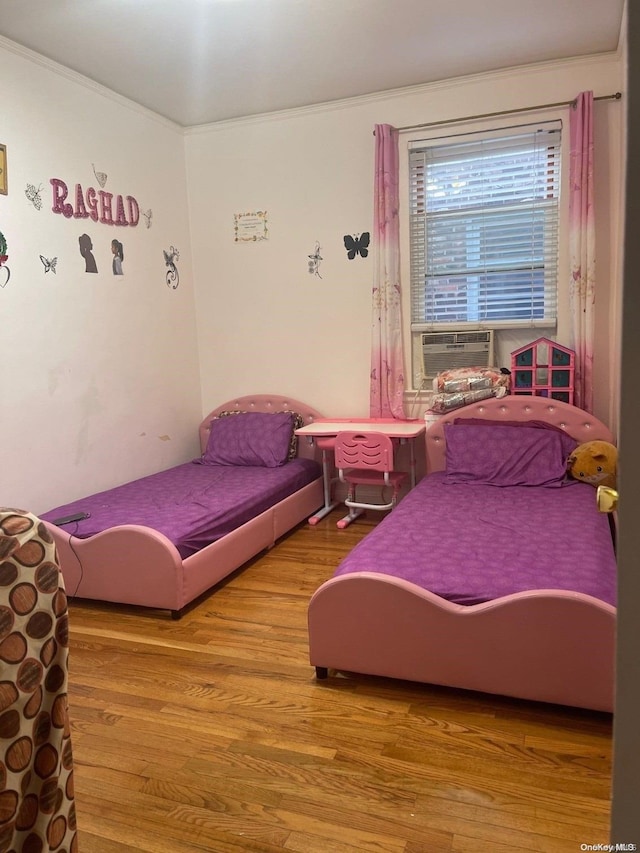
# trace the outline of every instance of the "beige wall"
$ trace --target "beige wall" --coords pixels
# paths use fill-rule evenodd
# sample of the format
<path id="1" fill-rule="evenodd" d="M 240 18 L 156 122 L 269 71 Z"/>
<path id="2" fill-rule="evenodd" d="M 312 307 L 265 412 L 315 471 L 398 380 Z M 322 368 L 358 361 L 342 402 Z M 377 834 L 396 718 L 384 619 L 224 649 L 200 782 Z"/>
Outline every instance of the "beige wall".
<path id="1" fill-rule="evenodd" d="M 11 278 L 0 292 L 2 393 L 0 401 L 0 503 L 42 512 L 61 503 L 182 461 L 197 452 L 197 424 L 202 410 L 196 340 L 182 132 L 166 122 L 45 61 L 0 41 L 0 78 L 3 82 L 0 142 L 7 146 L 9 194 L 0 196 L 0 229 L 7 241 Z M 152 227 L 148 230 L 141 215 L 138 227 L 117 227 L 53 213 L 50 177 L 63 179 L 74 196 L 76 183 L 100 189 L 92 165 L 108 175 L 104 190 L 137 198 L 142 209 L 153 211 Z M 166 287 L 163 250 L 172 245 L 180 249 L 180 285 L 176 291 Z M 84 231 L 92 238 L 98 274 L 85 273 L 77 239 Z M 123 277 L 112 275 L 111 238 L 117 237 L 124 245 Z M 27 183 L 41 188 L 42 207 L 38 211 L 24 194 Z M 45 273 L 39 255 L 57 259 L 56 272 Z"/>
<path id="2" fill-rule="evenodd" d="M 275 391 L 304 399 L 326 413 L 345 416 L 367 414 L 372 258 L 347 260 L 342 235 L 372 230 L 373 125 L 385 122 L 400 126 L 569 99 L 585 88 L 604 95 L 623 88 L 622 61 L 615 55 L 534 66 L 183 131 L 100 87 L 0 38 L 0 75 L 15 82 L 4 91 L 2 140 L 9 152 L 9 195 L 0 197 L 0 229 L 8 240 L 11 281 L 0 292 L 5 331 L 0 339 L 0 358 L 11 388 L 0 403 L 2 501 L 42 512 L 54 505 L 188 459 L 197 452 L 195 427 L 201 415 L 219 402 L 243 393 Z M 622 152 L 620 103 L 601 103 L 596 108 L 598 251 L 597 413 L 607 421 L 616 405 L 611 335 L 618 321 Z M 143 209 L 153 209 L 153 227 L 124 230 L 125 274 L 120 281 L 110 271 L 112 227 L 53 214 L 50 177 L 96 186 L 92 165 L 108 174 L 107 190 L 135 196 Z M 246 245 L 234 242 L 234 214 L 266 209 L 270 239 Z M 101 271 L 96 277 L 84 273 L 76 242 L 83 229 L 93 238 Z M 176 291 L 166 287 L 163 249 L 179 248 L 180 286 Z M 24 196 L 26 184 L 42 185 L 43 208 L 37 211 Z M 318 241 L 321 247 L 320 278 L 308 273 L 308 258 Z M 38 255 L 58 258 L 57 274 L 45 274 Z M 501 361 L 518 341 L 503 334 Z"/>
<path id="3" fill-rule="evenodd" d="M 192 129 L 186 133 L 186 148 L 204 400 L 266 388 L 309 400 L 321 410 L 339 416 L 367 414 L 372 258 L 348 261 L 342 243 L 343 235 L 372 229 L 374 124 L 387 122 L 398 127 L 538 104 L 571 100 L 579 91 L 592 89 L 597 96 L 622 89 L 622 67 L 618 56 L 545 64 L 430 85 L 322 106 Z M 596 104 L 598 271 L 599 302 L 596 373 L 596 414 L 610 421 L 610 303 L 619 285 L 620 208 L 622 114 L 619 101 Z M 267 209 L 269 218 L 269 241 L 244 245 L 234 243 L 233 221 L 236 213 Z M 525 336 L 502 332 L 499 336 L 499 362 L 508 365 L 510 351 L 540 333 Z M 569 345 L 568 277 L 561 281 L 559 341 Z M 307 273 L 307 258 L 318 240 L 322 249 L 321 280 Z M 408 301 L 407 244 L 403 245 L 403 274 L 406 316 Z M 401 153 L 410 136 L 401 134 Z M 552 114 L 567 119 L 567 109 Z M 560 248 L 567 259 L 566 240 Z"/>

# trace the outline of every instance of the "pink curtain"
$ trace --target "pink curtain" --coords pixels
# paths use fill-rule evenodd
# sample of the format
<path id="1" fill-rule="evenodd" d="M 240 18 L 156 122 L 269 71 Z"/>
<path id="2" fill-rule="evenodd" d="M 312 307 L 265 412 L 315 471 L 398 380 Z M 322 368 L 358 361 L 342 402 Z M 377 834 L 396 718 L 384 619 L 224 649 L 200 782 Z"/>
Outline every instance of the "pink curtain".
<path id="1" fill-rule="evenodd" d="M 570 191 L 569 204 L 570 232 L 569 243 L 571 268 L 570 291 L 570 302 L 572 318 L 573 344 L 576 354 L 575 388 L 574 401 L 577 406 L 591 413 L 593 405 L 593 387 L 592 383 L 595 287 L 595 226 L 593 200 L 593 92 L 581 92 L 572 105 L 570 112 Z"/>
<path id="2" fill-rule="evenodd" d="M 403 400 L 404 384 L 399 249 L 398 132 L 389 125 L 375 125 L 374 241 L 373 245 L 374 271 L 372 313 L 372 335 L 370 389 L 370 417 L 393 417 L 401 419 L 405 417 Z"/>

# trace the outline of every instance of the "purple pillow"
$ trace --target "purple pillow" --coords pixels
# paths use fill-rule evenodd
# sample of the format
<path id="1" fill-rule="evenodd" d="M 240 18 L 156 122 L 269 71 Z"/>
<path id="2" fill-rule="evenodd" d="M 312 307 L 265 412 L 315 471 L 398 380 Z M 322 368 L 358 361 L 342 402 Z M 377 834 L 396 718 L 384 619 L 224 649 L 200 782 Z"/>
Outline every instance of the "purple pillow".
<path id="1" fill-rule="evenodd" d="M 562 438 L 563 451 L 567 460 L 569 456 L 578 445 L 578 441 L 571 436 L 568 432 L 560 427 L 545 421 L 537 420 L 495 420 L 471 417 L 467 418 L 460 416 L 453 420 L 454 425 L 493 426 L 512 426 L 522 428 L 532 428 L 552 430 L 557 432 Z"/>
<path id="2" fill-rule="evenodd" d="M 485 425 L 476 428 L 466 425 L 446 424 L 444 428 L 446 444 L 446 483 L 472 482 L 498 486 L 561 486 L 571 482 L 567 477 L 567 435 L 558 431 L 520 426 L 493 425 L 490 429 Z"/>
<path id="3" fill-rule="evenodd" d="M 288 461 L 291 438 L 294 426 L 294 416 L 292 412 L 270 413 L 249 412 L 211 420 L 210 432 L 205 453 L 197 462 L 209 465 L 279 467 Z"/>

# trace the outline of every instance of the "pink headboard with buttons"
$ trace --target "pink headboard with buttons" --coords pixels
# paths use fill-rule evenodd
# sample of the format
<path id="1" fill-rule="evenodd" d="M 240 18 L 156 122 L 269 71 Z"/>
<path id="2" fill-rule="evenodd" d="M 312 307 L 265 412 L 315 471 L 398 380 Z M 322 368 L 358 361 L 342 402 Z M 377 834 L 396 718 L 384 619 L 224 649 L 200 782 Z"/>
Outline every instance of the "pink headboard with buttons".
<path id="1" fill-rule="evenodd" d="M 523 421 L 534 420 L 543 421 L 563 429 L 580 443 L 595 440 L 601 440 L 615 443 L 614 436 L 605 424 L 590 414 L 570 404 L 534 396 L 508 396 L 500 398 L 492 398 L 457 409 L 444 415 L 428 428 L 425 437 L 426 444 L 427 472 L 445 470 L 445 447 L 444 426 L 459 418 L 478 418 L 495 421 Z"/>
<path id="2" fill-rule="evenodd" d="M 252 395 L 240 397 L 222 404 L 207 414 L 200 424 L 199 431 L 201 449 L 203 453 L 206 449 L 211 420 L 224 411 L 253 412 L 275 412 L 292 411 L 302 415 L 305 425 L 312 423 L 318 418 L 323 417 L 318 411 L 304 403 L 288 397 L 277 395 Z M 299 438 L 297 456 L 309 458 L 316 458 L 317 452 L 315 444 Z"/>

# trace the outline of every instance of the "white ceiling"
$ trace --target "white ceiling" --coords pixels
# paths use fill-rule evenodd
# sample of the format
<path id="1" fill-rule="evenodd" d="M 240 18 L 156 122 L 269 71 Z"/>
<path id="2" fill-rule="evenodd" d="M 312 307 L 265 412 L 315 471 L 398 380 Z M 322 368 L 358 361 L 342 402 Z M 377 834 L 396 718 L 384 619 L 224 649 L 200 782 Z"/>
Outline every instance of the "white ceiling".
<path id="1" fill-rule="evenodd" d="M 0 0 L 0 35 L 61 64 L 185 127 L 335 100 L 535 62 L 615 51 L 618 47 L 624 0 L 367 0 Z"/>

